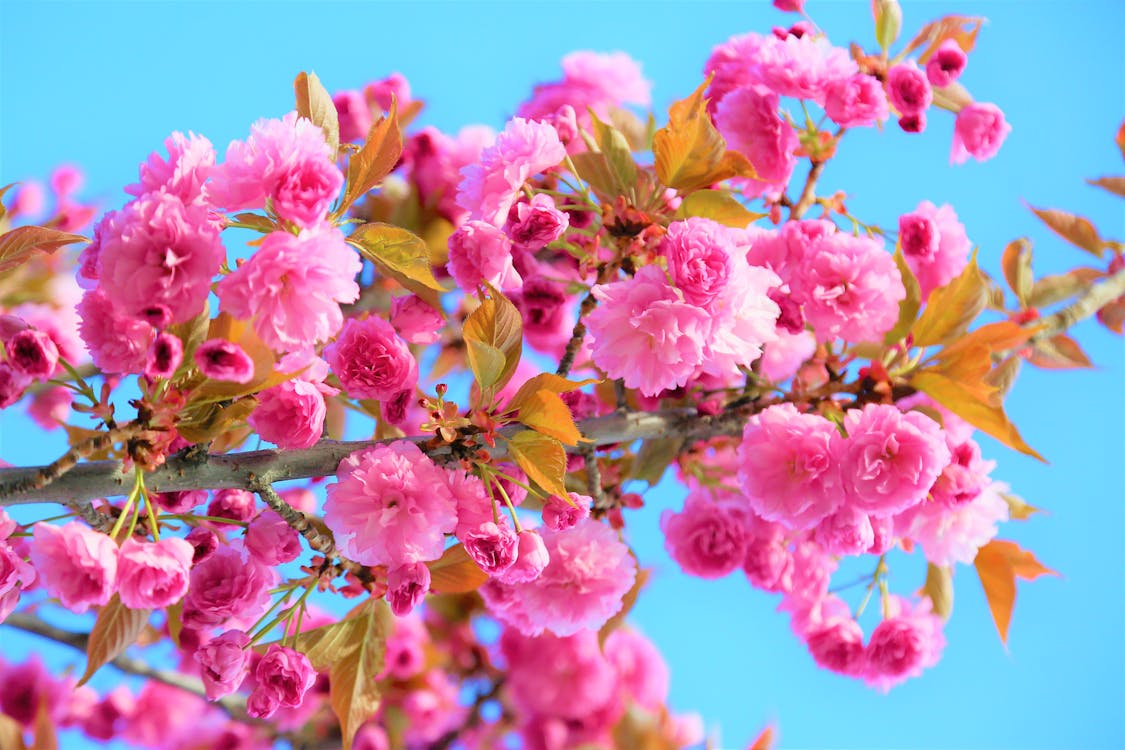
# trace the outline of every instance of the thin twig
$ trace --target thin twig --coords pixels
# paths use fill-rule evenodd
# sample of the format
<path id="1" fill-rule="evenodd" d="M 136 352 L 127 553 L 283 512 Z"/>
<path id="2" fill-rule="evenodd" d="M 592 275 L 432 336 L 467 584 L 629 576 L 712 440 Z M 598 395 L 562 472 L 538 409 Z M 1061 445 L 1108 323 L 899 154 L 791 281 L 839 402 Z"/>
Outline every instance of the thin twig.
<path id="1" fill-rule="evenodd" d="M 806 212 L 813 204 L 815 200 L 815 192 L 816 184 L 825 166 L 825 162 L 813 162 L 807 177 L 805 185 L 799 198 L 797 203 L 791 207 L 789 218 L 791 220 L 798 220 L 802 218 Z"/>

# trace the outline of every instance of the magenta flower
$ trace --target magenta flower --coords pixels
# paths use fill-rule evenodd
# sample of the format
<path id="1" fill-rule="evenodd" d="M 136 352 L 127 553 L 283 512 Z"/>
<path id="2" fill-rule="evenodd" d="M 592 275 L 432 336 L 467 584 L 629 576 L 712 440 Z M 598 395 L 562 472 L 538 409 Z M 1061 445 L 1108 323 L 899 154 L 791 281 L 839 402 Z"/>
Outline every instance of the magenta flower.
<path id="1" fill-rule="evenodd" d="M 900 242 L 907 264 L 918 280 L 922 299 L 927 299 L 933 290 L 947 284 L 963 271 L 967 264 L 972 245 L 953 208 L 947 204 L 938 207 L 928 201 L 922 201 L 914 211 L 899 217 Z"/>
<path id="2" fill-rule="evenodd" d="M 537 579 L 550 561 L 549 553 L 540 533 L 534 529 L 525 529 L 518 534 L 518 543 L 517 554 L 515 562 L 500 574 L 500 580 L 506 583 L 525 583 Z"/>
<path id="3" fill-rule="evenodd" d="M 883 87 L 875 77 L 864 74 L 856 74 L 849 77 L 832 81 L 826 89 L 825 110 L 829 117 L 840 126 L 849 128 L 867 126 L 872 126 L 887 119 L 889 114 L 886 94 Z"/>
<path id="4" fill-rule="evenodd" d="M 409 343 L 422 344 L 432 344 L 440 339 L 440 332 L 445 322 L 440 312 L 414 294 L 395 298 L 392 302 L 390 322 L 402 338 Z"/>
<path id="5" fill-rule="evenodd" d="M 498 575 L 510 568 L 515 561 L 518 549 L 519 540 L 515 532 L 505 524 L 498 524 L 488 521 L 467 534 L 462 540 L 467 553 L 488 575 Z"/>
<path id="6" fill-rule="evenodd" d="M 150 324 L 141 319 L 124 315 L 114 306 L 106 292 L 100 289 L 86 292 L 76 309 L 81 319 L 80 328 L 81 337 L 95 365 L 107 373 L 139 373 L 146 367 L 147 352 L 153 340 L 155 332 Z"/>
<path id="7" fill-rule="evenodd" d="M 283 449 L 299 449 L 311 447 L 321 438 L 327 411 L 322 386 L 302 379 L 292 379 L 257 393 L 258 405 L 246 420 L 263 439 L 271 442 Z"/>
<path id="8" fill-rule="evenodd" d="M 248 526 L 245 538 L 245 546 L 248 552 L 264 565 L 273 566 L 289 562 L 297 558 L 301 552 L 301 545 L 299 533 L 290 526 L 273 510 L 263 510 Z"/>
<path id="9" fill-rule="evenodd" d="M 246 352 L 236 343 L 222 339 L 209 339 L 198 346 L 194 353 L 194 360 L 200 371 L 204 376 L 213 380 L 226 381 L 245 384 L 253 380 L 255 372 L 254 362 Z"/>
<path id="10" fill-rule="evenodd" d="M 540 250 L 561 237 L 569 225 L 569 214 L 556 208 L 554 199 L 549 195 L 537 192 L 529 201 L 521 200 L 515 203 L 509 214 L 505 230 L 515 247 L 533 252 Z"/>
<path id="11" fill-rule="evenodd" d="M 59 352 L 51 337 L 44 331 L 28 328 L 17 333 L 5 342 L 5 348 L 10 364 L 24 375 L 35 380 L 44 380 L 50 377 L 57 367 Z"/>
<path id="12" fill-rule="evenodd" d="M 880 623 L 872 633 L 866 648 L 866 669 L 863 676 L 867 683 L 885 692 L 909 678 L 920 675 L 923 670 L 936 664 L 945 645 L 941 618 L 930 611 L 930 599 L 922 598 L 917 605 L 912 607 L 908 601 L 892 595 L 889 608 L 889 616 Z"/>
<path id="13" fill-rule="evenodd" d="M 167 160 L 158 152 L 153 152 L 139 168 L 139 182 L 125 188 L 125 192 L 137 197 L 162 190 L 177 197 L 185 204 L 204 203 L 204 185 L 214 167 L 216 156 L 213 146 L 207 138 L 190 132 L 185 136 L 179 132 L 173 132 L 164 142 L 168 155 Z"/>
<path id="14" fill-rule="evenodd" d="M 430 570 L 424 563 L 414 562 L 398 566 L 391 570 L 388 575 L 386 599 L 396 617 L 404 617 L 423 601 L 430 588 L 431 578 Z"/>
<path id="15" fill-rule="evenodd" d="M 985 161 L 995 156 L 1011 130 L 1011 126 L 1006 122 L 1002 111 L 993 103 L 973 103 L 963 108 L 958 114 L 955 124 L 950 159 L 951 164 L 962 164 L 971 156 L 979 161 Z"/>
<path id="16" fill-rule="evenodd" d="M 262 565 L 255 559 L 230 546 L 222 545 L 191 569 L 189 590 L 184 602 L 184 621 L 197 626 L 219 626 L 233 618 L 244 619 L 251 621 L 267 609 L 270 600 L 269 589 L 276 583 L 276 575 L 272 569 Z"/>
<path id="17" fill-rule="evenodd" d="M 665 549 L 686 573 L 703 578 L 712 579 L 723 577 L 740 567 L 744 561 L 750 541 L 750 535 L 746 526 L 745 512 L 732 504 L 716 502 L 704 491 L 692 491 L 687 497 L 682 511 L 675 513 L 669 509 L 663 511 L 660 521 L 661 529 L 665 536 Z"/>
<path id="18" fill-rule="evenodd" d="M 967 56 L 956 40 L 949 38 L 942 42 L 927 62 L 925 66 L 926 75 L 932 86 L 939 88 L 948 86 L 958 79 L 967 65 Z"/>
<path id="19" fill-rule="evenodd" d="M 378 317 L 369 317 L 363 320 L 349 319 L 335 342 L 324 349 L 324 356 L 349 396 L 361 399 L 391 400 L 403 391 L 414 389 L 418 379 L 418 364 L 406 344 L 395 332 L 390 324 Z"/>
<path id="20" fill-rule="evenodd" d="M 886 81 L 887 97 L 896 110 L 903 116 L 917 115 L 925 111 L 933 101 L 933 90 L 925 74 L 912 60 L 892 66 L 888 71 Z"/>
<path id="21" fill-rule="evenodd" d="M 448 239 L 449 257 L 447 268 L 460 288 L 468 293 L 473 292 L 483 281 L 504 289 L 519 287 L 523 280 L 513 267 L 510 239 L 500 229 L 484 221 L 471 220 L 462 225 Z"/>
<path id="22" fill-rule="evenodd" d="M 177 336 L 168 332 L 162 332 L 156 336 L 148 350 L 143 374 L 149 379 L 164 378 L 171 378 L 183 360 L 183 343 Z"/>
<path id="23" fill-rule="evenodd" d="M 254 673 L 257 683 L 254 693 L 262 692 L 274 697 L 280 706 L 297 707 L 301 705 L 306 694 L 316 680 L 316 672 L 305 655 L 277 644 L 272 644 L 256 666 Z"/>

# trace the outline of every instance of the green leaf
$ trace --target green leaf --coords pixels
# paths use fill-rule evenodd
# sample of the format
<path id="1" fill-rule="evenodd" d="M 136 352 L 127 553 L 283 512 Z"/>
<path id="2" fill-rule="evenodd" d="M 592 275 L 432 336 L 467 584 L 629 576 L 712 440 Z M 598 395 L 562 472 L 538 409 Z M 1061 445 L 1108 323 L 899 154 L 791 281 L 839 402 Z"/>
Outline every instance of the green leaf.
<path id="1" fill-rule="evenodd" d="M 1090 288 L 1093 282 L 1105 275 L 1096 269 L 1083 267 L 1074 269 L 1069 272 L 1061 274 L 1044 276 L 1035 283 L 1029 295 L 1028 306 L 1039 308 L 1050 306 L 1074 296 Z"/>
<path id="2" fill-rule="evenodd" d="M 946 342 L 962 334 L 985 307 L 988 297 L 988 286 L 979 270 L 974 256 L 962 273 L 946 285 L 931 292 L 924 311 L 913 327 L 914 346 L 929 346 Z"/>
<path id="3" fill-rule="evenodd" d="M 895 252 L 894 259 L 899 271 L 907 295 L 899 304 L 899 316 L 895 326 L 884 336 L 884 344 L 891 345 L 903 339 L 911 330 L 917 318 L 921 303 L 920 287 L 918 281 L 906 262 L 900 246 Z"/>
<path id="4" fill-rule="evenodd" d="M 600 120 L 592 110 L 590 111 L 595 142 L 599 151 L 604 154 L 616 184 L 617 194 L 628 197 L 634 203 L 636 198 L 634 189 L 637 179 L 637 168 L 627 139 L 616 127 Z"/>
<path id="5" fill-rule="evenodd" d="M 560 498 L 569 498 L 565 486 L 565 478 L 567 462 L 565 450 L 561 442 L 554 438 L 532 430 L 516 433 L 507 443 L 508 452 L 527 476 L 547 492 Z"/>
<path id="6" fill-rule="evenodd" d="M 482 390 L 492 388 L 497 384 L 504 373 L 506 362 L 504 353 L 499 349 L 487 343 L 472 339 L 466 339 L 469 364 L 478 384 Z"/>
<path id="7" fill-rule="evenodd" d="M 927 570 L 927 577 L 921 593 L 931 600 L 933 613 L 948 621 L 953 609 L 954 592 L 951 567 L 945 566 L 939 566 L 929 563 Z"/>
<path id="8" fill-rule="evenodd" d="M 45 227 L 28 225 L 19 227 L 0 235 L 0 275 L 17 267 L 38 253 L 52 253 L 67 245 L 90 240 L 82 236 Z"/>
<path id="9" fill-rule="evenodd" d="M 424 297 L 426 290 L 443 291 L 440 283 L 435 279 L 430 262 L 430 252 L 424 240 L 408 230 L 391 224 L 375 222 L 358 226 L 348 239 L 349 243 L 358 248 L 363 256 L 374 263 L 381 274 L 394 279 L 408 289 Z"/>
<path id="10" fill-rule="evenodd" d="M 873 7 L 875 18 L 875 35 L 877 41 L 884 52 L 888 51 L 898 37 L 902 26 L 902 10 L 898 0 L 874 0 Z"/>
<path id="11" fill-rule="evenodd" d="M 502 388 L 511 377 L 519 363 L 522 353 L 522 340 L 523 336 L 522 319 L 518 310 L 500 291 L 490 288 L 489 294 L 464 322 L 462 334 L 464 339 L 469 346 L 470 359 L 473 351 L 472 342 L 485 344 L 500 351 L 504 357 L 505 364 L 499 378 L 489 387 Z"/>
<path id="12" fill-rule="evenodd" d="M 766 215 L 748 210 L 727 190 L 702 189 L 691 193 L 685 197 L 677 212 L 677 218 L 696 217 L 708 218 L 729 227 L 742 229 Z"/>
<path id="13" fill-rule="evenodd" d="M 100 609 L 87 643 L 87 667 L 78 684 L 80 686 L 86 683 L 100 667 L 122 654 L 127 648 L 135 642 L 149 619 L 152 610 L 127 608 L 122 604 L 118 595 L 114 594 L 108 603 Z"/>
<path id="14" fill-rule="evenodd" d="M 338 113 L 330 95 L 315 73 L 300 72 L 294 80 L 294 87 L 296 99 L 296 108 L 299 116 L 306 118 L 321 128 L 334 160 L 339 150 L 339 130 Z"/>
<path id="15" fill-rule="evenodd" d="M 357 730 L 366 721 L 374 716 L 380 701 L 380 690 L 376 677 L 384 668 L 387 639 L 394 627 L 394 619 L 385 600 L 370 600 L 354 620 L 354 629 L 350 643 L 352 648 L 332 665 L 329 671 L 330 692 L 329 701 L 340 723 L 344 750 L 350 750 Z"/>
<path id="16" fill-rule="evenodd" d="M 403 138 L 397 115 L 397 100 L 392 100 L 392 106 L 387 116 L 374 123 L 368 133 L 366 141 L 360 151 L 352 156 L 348 164 L 345 194 L 341 205 L 336 211 L 336 215 L 341 215 L 357 200 L 374 187 L 392 172 L 402 154 L 403 148 Z"/>

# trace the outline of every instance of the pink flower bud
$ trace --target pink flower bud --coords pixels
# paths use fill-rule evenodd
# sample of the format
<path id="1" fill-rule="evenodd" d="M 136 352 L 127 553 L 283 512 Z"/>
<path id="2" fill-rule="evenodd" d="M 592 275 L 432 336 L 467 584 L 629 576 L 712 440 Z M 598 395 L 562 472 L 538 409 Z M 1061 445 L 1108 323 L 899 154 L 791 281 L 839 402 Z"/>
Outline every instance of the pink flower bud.
<path id="1" fill-rule="evenodd" d="M 8 362 L 0 362 L 0 409 L 10 406 L 19 400 L 27 386 L 31 384 L 32 380 L 15 368 Z"/>
<path id="2" fill-rule="evenodd" d="M 248 635 L 240 630 L 228 630 L 200 647 L 195 653 L 194 658 L 201 668 L 201 675 L 208 700 L 217 700 L 236 691 L 241 685 L 249 671 L 250 651 L 246 649 L 250 642 Z"/>
<path id="3" fill-rule="evenodd" d="M 424 563 L 416 562 L 399 566 L 389 572 L 388 578 L 386 598 L 394 614 L 399 617 L 404 617 L 422 602 L 430 587 L 431 575 L 429 568 Z"/>
<path id="4" fill-rule="evenodd" d="M 19 332 L 7 340 L 5 347 L 11 365 L 28 377 L 38 380 L 46 380 L 56 368 L 59 357 L 58 349 L 47 332 L 35 329 L 27 329 Z"/>
<path id="5" fill-rule="evenodd" d="M 182 341 L 176 336 L 170 333 L 165 332 L 157 335 L 150 346 L 147 354 L 144 375 L 150 379 L 161 378 L 171 378 L 183 360 L 183 348 Z"/>
<path id="6" fill-rule="evenodd" d="M 888 97 L 892 105 L 903 115 L 916 115 L 927 109 L 932 102 L 933 95 L 930 83 L 914 61 L 908 61 L 891 67 L 887 74 L 886 84 Z"/>
<path id="7" fill-rule="evenodd" d="M 306 655 L 273 643 L 255 667 L 255 677 L 258 684 L 251 696 L 260 693 L 264 693 L 276 699 L 277 705 L 296 708 L 301 705 L 306 694 L 316 680 L 316 673 Z M 267 705 L 274 702 L 267 700 Z"/>
<path id="8" fill-rule="evenodd" d="M 949 85 L 959 78 L 967 63 L 967 56 L 955 39 L 949 38 L 941 44 L 927 62 L 925 69 L 927 77 L 933 87 L 941 88 Z"/>
<path id="9" fill-rule="evenodd" d="M 509 568 L 501 573 L 499 579 L 505 583 L 522 583 L 532 581 L 538 578 L 550 561 L 549 554 L 540 534 L 534 530 L 524 530 L 518 534 L 518 552 L 516 560 Z"/>
<path id="10" fill-rule="evenodd" d="M 487 574 L 496 575 L 506 570 L 515 562 L 519 541 L 515 532 L 506 525 L 502 526 L 492 522 L 486 522 L 470 533 L 462 540 L 467 553 Z"/>
<path id="11" fill-rule="evenodd" d="M 208 378 L 221 381 L 229 381 L 244 384 L 253 380 L 255 369 L 253 361 L 239 345 L 223 339 L 210 339 L 199 345 L 194 354 L 194 359 L 202 374 Z"/>
<path id="12" fill-rule="evenodd" d="M 163 493 L 150 493 L 150 499 L 154 501 L 162 508 L 171 513 L 178 514 L 187 513 L 208 500 L 208 493 L 204 490 L 189 490 Z"/>
<path id="13" fill-rule="evenodd" d="M 218 538 L 214 531 L 204 527 L 195 527 L 186 535 L 185 540 L 191 544 L 193 548 L 193 554 L 192 563 L 196 564 L 204 560 L 212 554 L 216 549 L 218 545 Z"/>
<path id="14" fill-rule="evenodd" d="M 364 141 L 373 123 L 373 118 L 369 106 L 361 93 L 353 89 L 339 92 L 333 96 L 333 102 L 337 111 L 339 126 L 339 133 L 341 141 Z"/>
<path id="15" fill-rule="evenodd" d="M 904 132 L 911 133 L 919 133 L 924 132 L 926 125 L 926 117 L 924 112 L 920 112 L 912 115 L 905 115 L 899 118 L 898 123 L 900 127 Z"/>

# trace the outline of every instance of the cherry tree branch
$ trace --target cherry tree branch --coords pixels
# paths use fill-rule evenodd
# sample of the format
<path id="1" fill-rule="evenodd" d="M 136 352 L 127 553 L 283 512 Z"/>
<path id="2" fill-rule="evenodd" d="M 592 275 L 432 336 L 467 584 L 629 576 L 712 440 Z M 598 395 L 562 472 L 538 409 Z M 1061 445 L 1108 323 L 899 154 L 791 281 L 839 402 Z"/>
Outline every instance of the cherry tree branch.
<path id="1" fill-rule="evenodd" d="M 796 204 L 791 208 L 789 218 L 791 220 L 799 220 L 812 205 L 815 200 L 815 190 L 816 184 L 825 166 L 825 162 L 813 162 L 812 166 L 809 172 L 802 192 Z"/>
<path id="2" fill-rule="evenodd" d="M 1041 328 L 1032 339 L 1047 338 L 1070 328 L 1078 322 L 1096 314 L 1102 307 L 1125 294 L 1125 269 L 1118 271 L 1101 282 L 1093 286 L 1073 302 L 1052 314 L 1030 323 Z"/>

